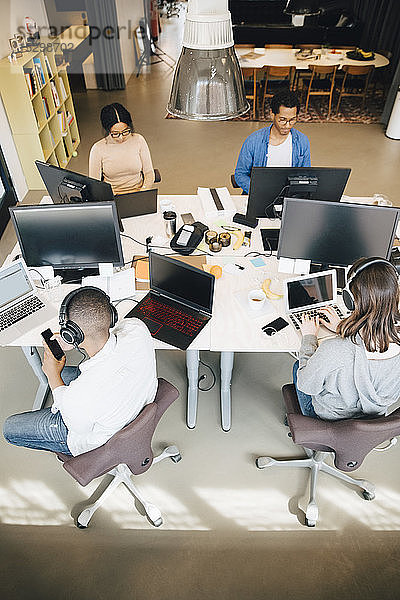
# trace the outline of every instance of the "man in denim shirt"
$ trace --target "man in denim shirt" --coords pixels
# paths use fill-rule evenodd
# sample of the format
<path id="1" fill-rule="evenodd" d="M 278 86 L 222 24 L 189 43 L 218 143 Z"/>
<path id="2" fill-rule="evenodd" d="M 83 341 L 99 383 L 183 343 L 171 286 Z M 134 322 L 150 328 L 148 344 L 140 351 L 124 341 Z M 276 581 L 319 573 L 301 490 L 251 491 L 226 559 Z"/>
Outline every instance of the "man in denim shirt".
<path id="1" fill-rule="evenodd" d="M 307 136 L 292 127 L 296 122 L 300 104 L 295 93 L 285 89 L 276 94 L 271 100 L 271 109 L 273 116 L 272 124 L 253 133 L 245 140 L 241 149 L 235 171 L 235 181 L 242 188 L 244 193 L 249 193 L 251 170 L 253 166 L 311 167 L 310 152 L 310 144 Z"/>

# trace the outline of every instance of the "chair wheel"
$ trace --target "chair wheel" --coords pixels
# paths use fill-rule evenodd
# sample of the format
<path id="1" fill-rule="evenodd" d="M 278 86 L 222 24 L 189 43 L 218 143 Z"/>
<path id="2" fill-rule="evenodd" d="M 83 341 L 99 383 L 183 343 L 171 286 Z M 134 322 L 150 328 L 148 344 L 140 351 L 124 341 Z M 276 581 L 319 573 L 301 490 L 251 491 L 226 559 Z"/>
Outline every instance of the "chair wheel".
<path id="1" fill-rule="evenodd" d="M 175 463 L 178 463 L 182 458 L 181 454 L 178 454 L 174 456 L 171 456 L 171 460 Z"/>
<path id="2" fill-rule="evenodd" d="M 310 527 L 315 527 L 316 525 L 316 521 L 313 521 L 306 518 L 305 520 L 305 524 L 306 526 L 312 528 Z"/>
<path id="3" fill-rule="evenodd" d="M 367 491 L 365 490 L 363 490 L 362 495 L 365 500 L 370 501 L 371 501 L 375 499 L 375 494 Z"/>

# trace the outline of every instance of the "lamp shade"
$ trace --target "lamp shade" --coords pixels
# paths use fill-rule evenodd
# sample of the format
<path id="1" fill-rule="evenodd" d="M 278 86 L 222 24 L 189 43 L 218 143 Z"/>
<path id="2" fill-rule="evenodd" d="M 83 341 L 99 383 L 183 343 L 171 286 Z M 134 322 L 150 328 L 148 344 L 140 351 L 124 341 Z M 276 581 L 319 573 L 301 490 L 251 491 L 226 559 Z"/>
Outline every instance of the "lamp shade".
<path id="1" fill-rule="evenodd" d="M 234 48 L 233 35 L 230 14 L 227 8 L 227 0 L 189 0 L 185 25 L 182 51 L 175 70 L 169 101 L 167 107 L 168 113 L 181 118 L 195 120 L 224 120 L 243 115 L 249 108 L 245 95 L 242 74 Z"/>
<path id="2" fill-rule="evenodd" d="M 320 4 L 319 0 L 288 0 L 284 12 L 288 14 L 297 15 L 316 15 L 320 13 Z"/>

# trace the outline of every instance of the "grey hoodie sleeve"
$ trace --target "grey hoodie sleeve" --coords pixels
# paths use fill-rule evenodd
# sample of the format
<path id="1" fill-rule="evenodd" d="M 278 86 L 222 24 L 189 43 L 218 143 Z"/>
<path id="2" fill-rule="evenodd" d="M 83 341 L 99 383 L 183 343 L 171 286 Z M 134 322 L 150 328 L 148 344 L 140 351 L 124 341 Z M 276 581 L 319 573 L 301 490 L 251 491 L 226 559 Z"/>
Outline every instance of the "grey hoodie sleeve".
<path id="1" fill-rule="evenodd" d="M 322 392 L 324 388 L 324 384 L 327 375 L 332 369 L 332 348 L 330 344 L 326 342 L 321 344 L 318 348 L 317 336 L 311 335 L 306 335 L 302 337 L 302 342 L 299 354 L 299 366 L 297 384 L 299 389 L 305 393 L 311 395 L 316 395 Z"/>

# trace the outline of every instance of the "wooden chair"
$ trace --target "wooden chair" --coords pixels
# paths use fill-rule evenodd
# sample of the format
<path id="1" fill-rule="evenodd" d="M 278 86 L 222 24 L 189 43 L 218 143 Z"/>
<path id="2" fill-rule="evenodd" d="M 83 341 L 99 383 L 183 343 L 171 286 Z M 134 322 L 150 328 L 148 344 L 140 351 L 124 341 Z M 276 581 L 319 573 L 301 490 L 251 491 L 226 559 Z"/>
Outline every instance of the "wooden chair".
<path id="1" fill-rule="evenodd" d="M 308 107 L 310 96 L 323 96 L 321 95 L 329 96 L 328 113 L 328 117 L 329 117 L 331 109 L 335 78 L 338 65 L 321 66 L 310 63 L 309 68 L 311 72 L 311 77 L 308 85 L 306 101 L 305 107 L 305 111 L 308 112 Z"/>
<path id="2" fill-rule="evenodd" d="M 267 49 L 292 49 L 293 47 L 293 45 L 289 44 L 265 44 L 264 48 Z"/>
<path id="3" fill-rule="evenodd" d="M 290 89 L 292 89 L 295 71 L 295 67 L 281 67 L 269 65 L 265 65 L 264 87 L 262 101 L 262 111 L 264 111 L 265 99 L 268 98 L 273 97 L 276 92 L 285 85 Z"/>
<path id="4" fill-rule="evenodd" d="M 343 80 L 340 89 L 336 113 L 338 113 L 341 101 L 343 97 L 358 97 L 362 98 L 362 103 L 361 108 L 364 108 L 369 83 L 371 76 L 374 71 L 374 65 L 364 65 L 356 66 L 344 65 L 342 69 L 344 74 Z"/>
<path id="5" fill-rule="evenodd" d="M 303 50 L 306 49 L 319 49 L 321 48 L 321 44 L 298 44 L 300 45 L 296 45 L 296 48 Z"/>
<path id="6" fill-rule="evenodd" d="M 248 49 L 250 50 L 255 48 L 255 44 L 235 44 L 235 46 L 234 47 L 238 49 Z"/>
<path id="7" fill-rule="evenodd" d="M 252 118 L 255 119 L 257 112 L 257 98 L 258 96 L 257 91 L 260 86 L 260 82 L 258 78 L 258 74 L 264 69 L 262 68 L 242 68 L 242 73 L 244 81 L 246 95 L 246 99 L 251 100 L 252 111 Z"/>

